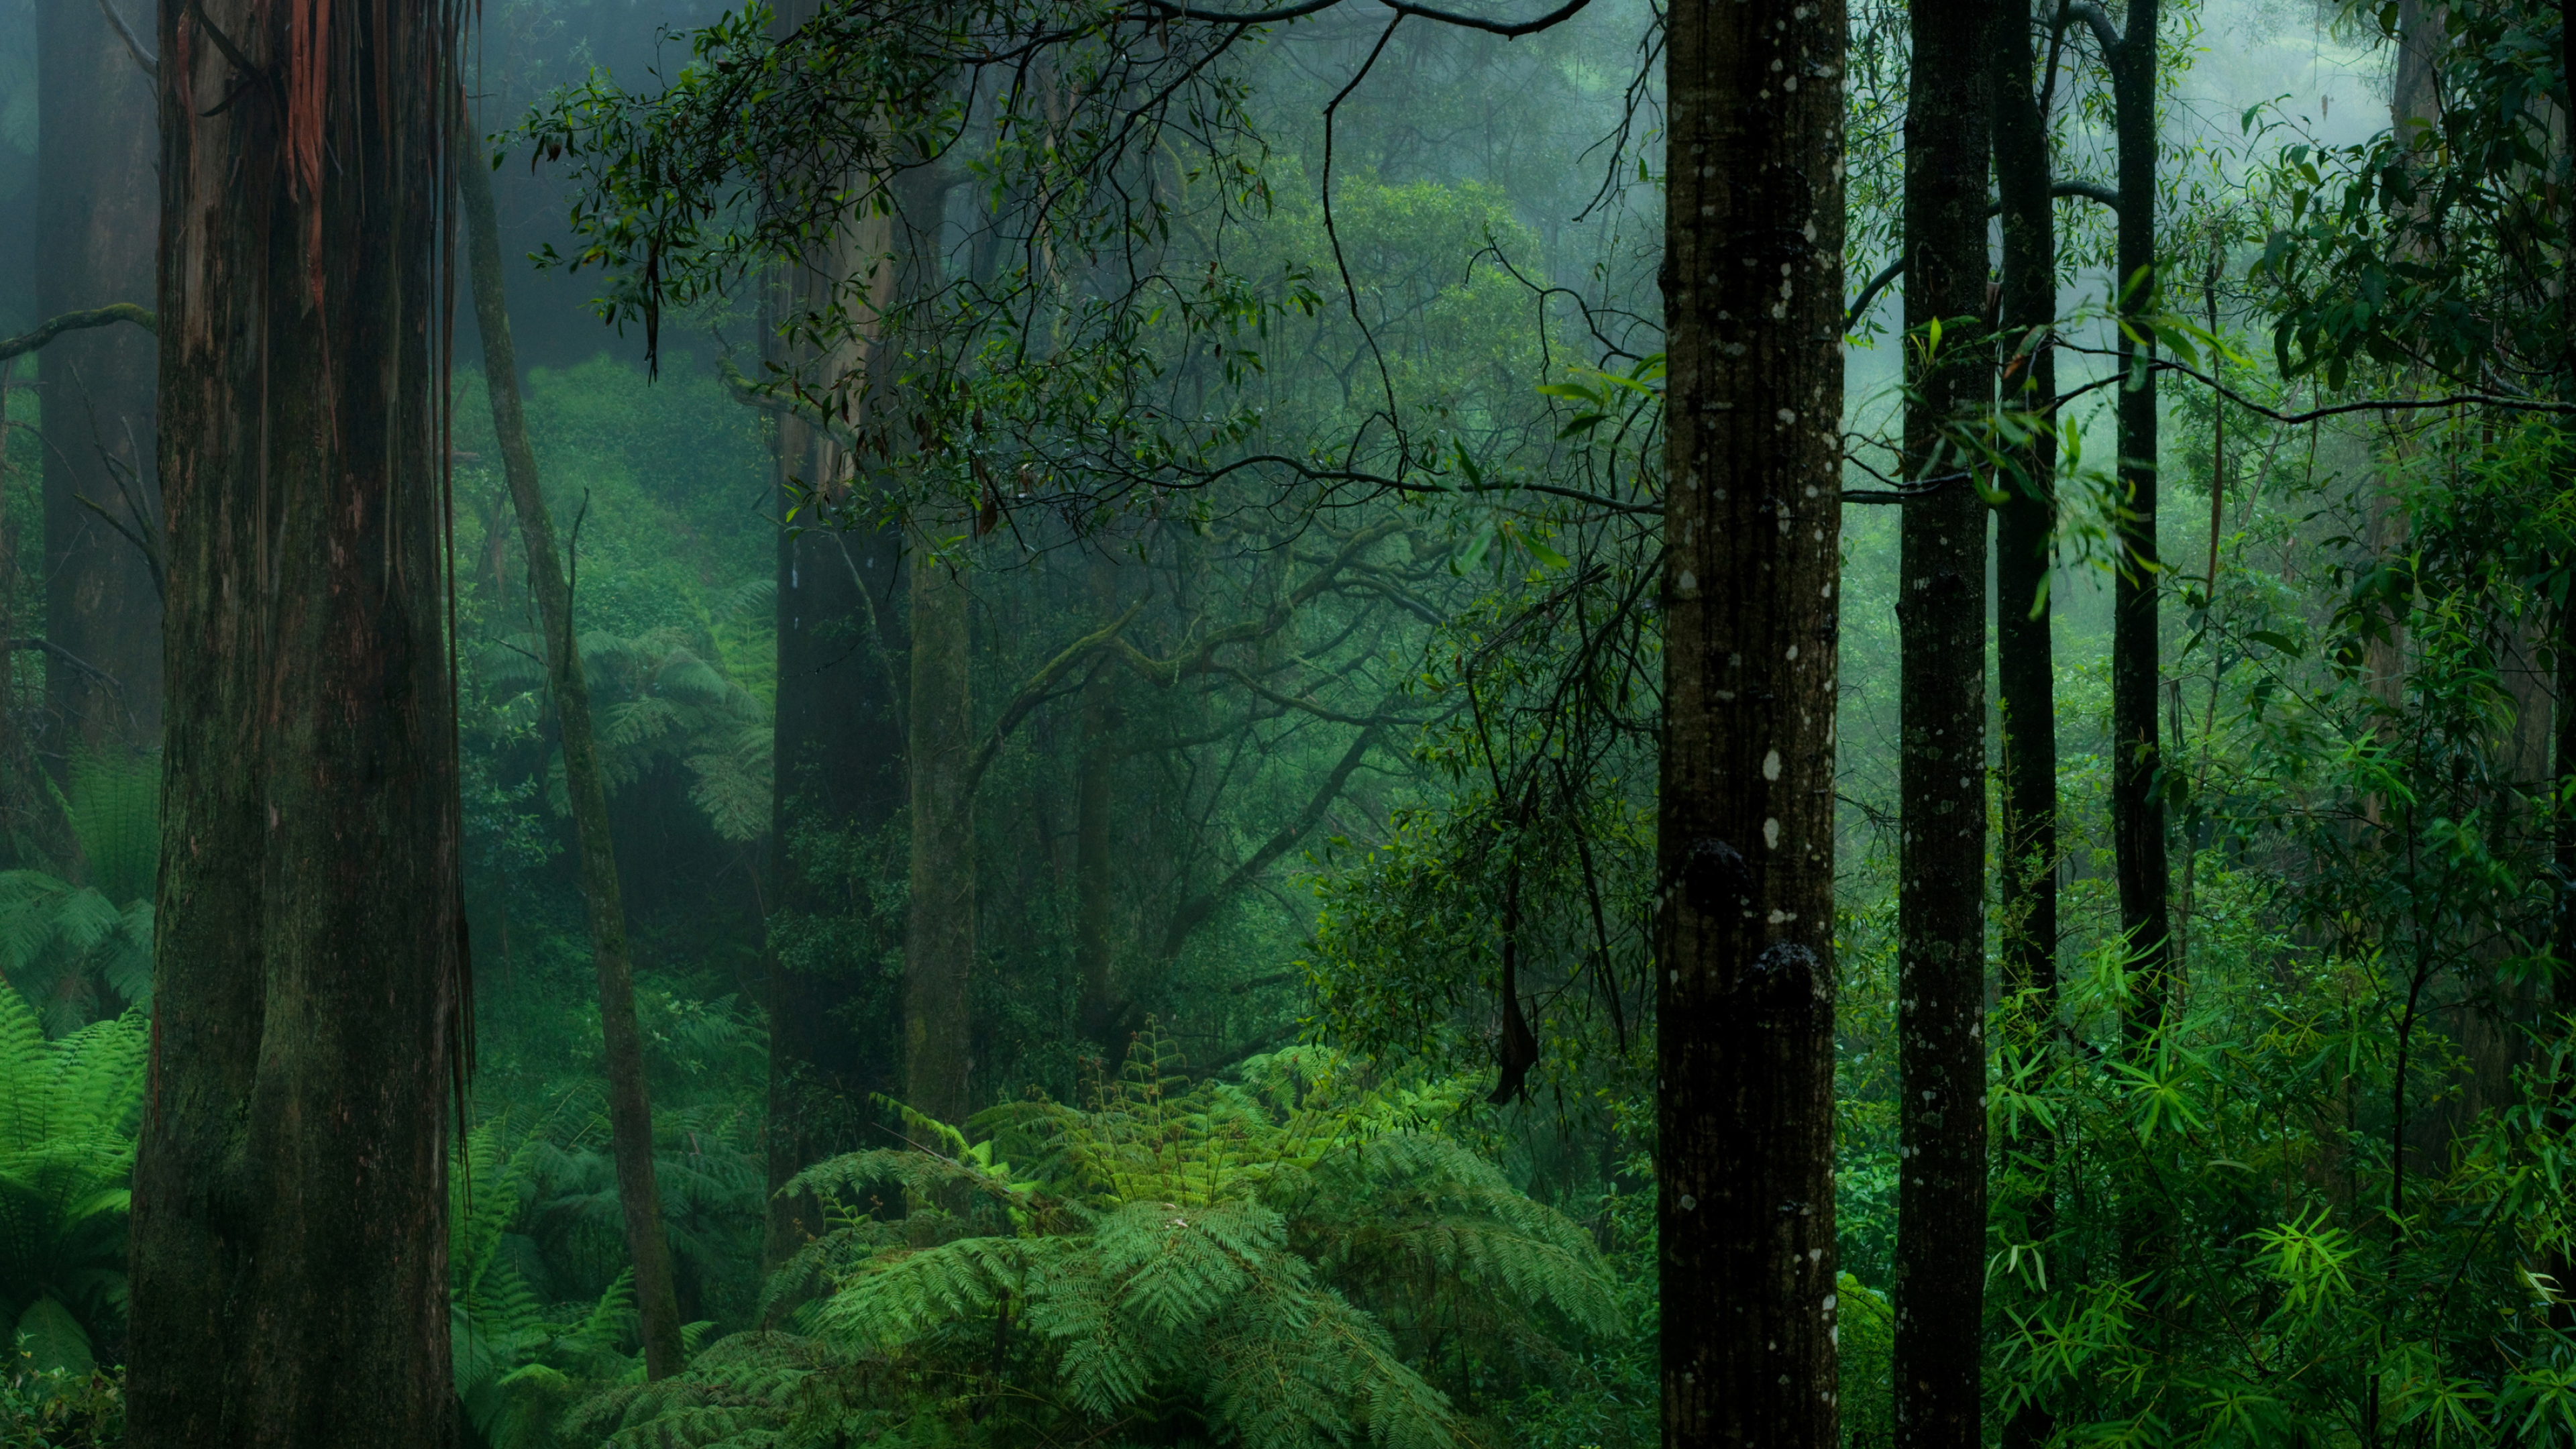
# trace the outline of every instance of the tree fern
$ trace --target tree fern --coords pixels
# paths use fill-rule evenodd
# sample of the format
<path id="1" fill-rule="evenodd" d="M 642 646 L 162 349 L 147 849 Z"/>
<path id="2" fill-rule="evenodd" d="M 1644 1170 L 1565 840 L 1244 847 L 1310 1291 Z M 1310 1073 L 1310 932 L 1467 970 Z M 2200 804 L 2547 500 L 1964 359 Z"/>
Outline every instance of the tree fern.
<path id="1" fill-rule="evenodd" d="M 851 1154 L 809 1168 L 784 1189 L 820 1198 L 829 1224 L 774 1274 L 763 1307 L 794 1329 L 729 1338 L 670 1383 L 598 1396 L 565 1421 L 621 1445 L 786 1445 L 874 1438 L 945 1442 L 1075 1439 L 1237 1442 L 1249 1449 L 1316 1449 L 1373 1442 L 1394 1449 L 1453 1449 L 1469 1439 L 1462 1416 L 1407 1352 L 1413 1325 L 1474 1298 L 1498 1317 L 1545 1318 L 1573 1333 L 1612 1333 L 1616 1315 L 1598 1258 L 1581 1228 L 1515 1192 L 1488 1161 L 1427 1129 L 1455 1098 L 1312 1083 L 1283 1095 L 1255 1067 L 1252 1086 L 1185 1083 L 1151 1039 L 1081 1109 L 1037 1100 L 985 1114 L 973 1124 L 982 1141 L 905 1112 L 916 1146 Z"/>
<path id="2" fill-rule="evenodd" d="M 696 778 L 690 796 L 723 838 L 747 842 L 765 833 L 771 801 L 769 707 L 696 650 L 680 630 L 664 628 L 628 638 L 595 630 L 578 638 L 587 678 L 597 705 L 604 774 L 611 791 L 632 785 L 660 760 L 680 760 Z M 537 636 L 523 633 L 488 649 L 477 667 L 482 682 L 505 691 L 540 692 L 544 687 L 544 650 Z M 774 582 L 765 580 L 733 591 L 714 613 L 713 622 L 725 623 L 750 602 L 774 598 Z M 558 777 L 547 791 L 560 813 L 568 810 Z"/>

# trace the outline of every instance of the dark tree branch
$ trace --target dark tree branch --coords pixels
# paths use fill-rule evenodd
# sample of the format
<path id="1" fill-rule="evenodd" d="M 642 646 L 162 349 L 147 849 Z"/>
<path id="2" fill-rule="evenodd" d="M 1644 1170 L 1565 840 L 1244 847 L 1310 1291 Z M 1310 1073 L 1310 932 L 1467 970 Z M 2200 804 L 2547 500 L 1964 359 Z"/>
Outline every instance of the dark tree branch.
<path id="1" fill-rule="evenodd" d="M 1869 280 L 1853 303 L 1847 308 L 1845 326 L 1847 330 L 1865 315 L 1881 293 L 1904 271 L 1905 259 L 1900 255 Z M 2050 189 L 2050 197 L 2061 199 L 2090 199 L 2117 210 L 2120 199 L 2115 188 L 2106 184 L 2078 179 L 2052 182 Z M 2001 214 L 2003 203 L 1998 200 L 1989 205 L 1989 217 Z"/>
<path id="2" fill-rule="evenodd" d="M 1378 740 L 1379 726 L 1364 728 L 1297 816 L 1274 833 L 1264 844 L 1215 887 L 1187 900 L 1175 911 L 1162 944 L 1162 959 L 1176 958 L 1187 939 L 1227 898 L 1250 882 L 1291 849 L 1319 823 Z"/>
<path id="3" fill-rule="evenodd" d="M 158 80 L 157 59 L 145 46 L 117 9 L 113 0 L 98 0 L 100 10 L 125 45 L 130 55 L 147 76 Z"/>
<path id="4" fill-rule="evenodd" d="M 2576 402 L 2485 394 L 2450 394 L 2427 398 L 2375 398 L 2323 406 L 2296 413 L 2283 413 L 2229 388 L 2210 375 L 2182 363 L 2160 358 L 2146 364 L 2153 370 L 2179 373 L 2211 388 L 2221 396 L 2251 412 L 2284 426 L 2299 426 L 2340 415 L 2362 412 L 2484 407 L 2505 411 L 2565 415 L 2576 414 Z M 2123 382 L 2125 373 L 2114 373 L 2058 395 L 2055 402 L 2060 407 L 2084 394 Z M 2105 356 L 2104 350 L 2059 343 L 2067 351 Z"/>
<path id="5" fill-rule="evenodd" d="M 1399 17 L 1413 17 L 1513 39 L 1547 30 L 1585 9 L 1590 0 L 1571 0 L 1544 14 L 1526 21 L 1499 21 L 1399 0 L 1378 0 Z M 1342 0 L 1312 0 L 1275 9 L 1249 12 L 1209 10 L 1162 0 L 1144 0 L 1143 9 L 1159 17 L 1241 26 L 1283 23 L 1339 6 Z"/>
<path id="6" fill-rule="evenodd" d="M 121 687 L 113 676 L 91 664 L 65 648 L 47 639 L 32 637 L 0 638 L 0 649 L 37 651 L 57 659 L 121 692 Z"/>
<path id="7" fill-rule="evenodd" d="M 2065 7 L 2065 13 L 2073 18 L 2083 20 L 2091 30 L 2102 49 L 2106 60 L 2117 55 L 2125 43 L 2121 33 L 2104 10 L 2087 0 L 2077 0 Z"/>
<path id="8" fill-rule="evenodd" d="M 1021 687 L 994 724 L 967 767 L 962 794 L 971 800 L 983 775 L 1012 731 L 1046 696 L 1055 682 L 1093 653 L 1109 645 L 1142 610 L 1145 602 L 1141 596 L 1117 617 L 1099 629 L 1075 641 L 1035 673 Z"/>
<path id="9" fill-rule="evenodd" d="M 157 332 L 157 318 L 151 310 L 135 304 L 119 303 L 95 309 L 66 313 L 48 320 L 25 334 L 0 340 L 0 362 L 42 348 L 63 332 L 108 326 L 118 322 L 130 322 L 149 332 Z"/>

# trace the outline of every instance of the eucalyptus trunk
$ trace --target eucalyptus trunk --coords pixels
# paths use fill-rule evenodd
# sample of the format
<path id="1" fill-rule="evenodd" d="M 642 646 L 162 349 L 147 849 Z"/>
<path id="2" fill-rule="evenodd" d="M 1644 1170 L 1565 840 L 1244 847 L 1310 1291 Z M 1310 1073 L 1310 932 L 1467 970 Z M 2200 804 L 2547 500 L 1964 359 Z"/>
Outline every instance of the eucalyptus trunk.
<path id="1" fill-rule="evenodd" d="M 175 0 L 160 11 L 159 438 L 168 550 L 167 701 L 152 1065 L 133 1178 L 127 1442 L 148 1449 L 450 1444 L 456 1435 L 447 1284 L 448 1112 L 461 1109 L 470 1015 L 460 900 L 453 674 L 445 611 L 440 417 L 433 404 L 442 316 L 434 280 L 458 13 L 442 4 Z"/>
<path id="2" fill-rule="evenodd" d="M 648 1379 L 663 1379 L 683 1367 L 680 1313 L 657 1181 L 652 1124 L 620 883 L 591 706 L 572 618 L 573 600 L 524 423 L 490 181 L 477 136 L 460 128 L 458 169 L 472 265 L 472 290 L 495 432 L 526 553 L 562 750 L 597 980 L 607 1064 L 611 1134 L 625 1240 L 631 1259 Z"/>
<path id="3" fill-rule="evenodd" d="M 769 1041 L 766 1150 L 769 1194 L 763 1259 L 773 1266 L 827 1228 L 817 1197 L 780 1191 L 804 1166 L 870 1145 L 874 1098 L 901 1091 L 900 927 L 887 894 L 901 870 L 901 844 L 889 838 L 908 801 L 900 595 L 903 531 L 883 525 L 841 532 L 831 514 L 855 485 L 848 437 L 801 411 L 777 416 L 775 448 L 781 527 L 774 556 L 776 652 L 770 890 L 766 903 Z M 861 207 L 844 228 L 779 268 L 769 293 L 771 361 L 806 375 L 855 379 L 856 423 L 878 414 L 884 403 L 879 335 L 896 270 L 884 260 L 894 232 L 887 218 Z M 791 318 L 854 301 L 864 309 L 850 335 L 826 355 L 788 340 Z M 771 35 L 783 39 L 813 14 L 815 0 L 785 0 L 772 8 Z"/>
<path id="4" fill-rule="evenodd" d="M 1658 820 L 1658 1192 L 1662 1433 L 1667 1449 L 1713 1444 L 1825 1449 L 1836 1444 L 1833 1021 L 1834 738 L 1842 396 L 1843 89 L 1846 15 L 1840 0 L 1680 0 L 1668 14 L 1666 310 L 1669 420 L 1666 462 L 1665 709 Z"/>
<path id="5" fill-rule="evenodd" d="M 46 399 L 42 502 L 46 641 L 87 668 L 51 659 L 46 674 L 48 751 L 59 761 L 78 749 L 143 748 L 159 743 L 162 705 L 162 599 L 147 548 L 157 546 L 159 511 L 153 455 L 156 357 L 152 336 L 138 328 L 110 327 L 63 333 L 46 346 L 41 363 Z M 148 304 L 153 300 L 159 134 L 152 77 L 95 0 L 42 0 L 38 5 L 37 316 L 51 318 L 119 303 Z"/>
<path id="6" fill-rule="evenodd" d="M 1968 442 L 1989 397 L 1986 222 L 1993 69 L 1987 41 L 1996 0 L 1915 0 L 1910 10 L 1913 60 L 1905 125 L 1904 304 L 1909 374 L 1903 475 L 1914 492 L 1902 505 L 1900 590 L 1901 682 L 1898 1023 L 1900 1161 L 1893 1373 L 1898 1443 L 1935 1449 L 1975 1449 L 1979 1439 L 1986 1212 L 1984 972 L 1986 542 L 1987 516 Z"/>

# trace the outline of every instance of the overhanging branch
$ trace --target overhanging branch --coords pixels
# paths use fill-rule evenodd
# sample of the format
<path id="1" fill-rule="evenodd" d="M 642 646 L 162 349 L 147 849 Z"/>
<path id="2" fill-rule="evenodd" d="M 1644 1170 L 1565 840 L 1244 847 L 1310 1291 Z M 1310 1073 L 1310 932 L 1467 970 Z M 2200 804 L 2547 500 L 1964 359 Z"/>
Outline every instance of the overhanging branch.
<path id="1" fill-rule="evenodd" d="M 118 322 L 130 322 L 149 332 L 157 332 L 157 317 L 153 311 L 135 304 L 119 303 L 99 308 L 62 314 L 43 322 L 29 332 L 0 340 L 0 362 L 40 349 L 65 332 L 108 326 Z"/>

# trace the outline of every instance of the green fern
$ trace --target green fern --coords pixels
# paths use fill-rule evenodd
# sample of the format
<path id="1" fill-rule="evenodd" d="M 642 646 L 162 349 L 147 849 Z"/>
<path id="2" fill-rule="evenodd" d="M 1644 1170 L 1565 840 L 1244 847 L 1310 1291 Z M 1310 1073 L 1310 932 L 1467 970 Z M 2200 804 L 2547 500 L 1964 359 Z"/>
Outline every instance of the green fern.
<path id="1" fill-rule="evenodd" d="M 113 755 L 82 750 L 71 759 L 68 791 L 58 795 L 78 856 L 71 878 L 31 869 L 0 872 L 0 978 L 15 987 L 41 1019 L 48 1034 L 59 1037 L 130 1008 L 149 1008 L 152 982 L 153 887 L 157 874 L 159 761 L 157 754 Z"/>
<path id="2" fill-rule="evenodd" d="M 90 1025 L 57 1040 L 47 1040 L 32 1010 L 15 992 L 0 991 L 0 1333 L 25 1333 L 41 1352 L 38 1367 L 86 1371 L 93 1344 L 122 1321 L 125 1298 L 125 1230 L 136 1125 L 148 1058 L 148 1030 L 139 1012 Z"/>
<path id="3" fill-rule="evenodd" d="M 158 873 L 160 758 L 158 752 L 107 752 L 79 750 L 70 762 L 66 804 L 70 825 L 80 853 L 87 884 L 118 905 L 152 899 Z"/>
<path id="4" fill-rule="evenodd" d="M 459 1171 L 452 1176 L 450 1267 L 451 1345 L 456 1395 L 470 1423 L 496 1449 L 552 1444 L 557 1438 L 556 1422 L 583 1394 L 642 1375 L 642 1359 L 627 1348 L 634 1338 L 635 1309 L 630 1275 L 620 1275 L 597 1300 L 551 1305 L 542 1302 L 520 1264 L 531 1246 L 522 1229 L 538 1194 L 539 1164 L 549 1150 L 543 1135 L 503 1117 L 478 1125 L 468 1134 Z"/>
<path id="5" fill-rule="evenodd" d="M 630 638 L 594 630 L 578 640 L 594 705 L 605 781 L 612 791 L 631 785 L 659 760 L 678 759 L 697 777 L 690 796 L 724 839 L 749 842 L 766 832 L 771 804 L 769 708 L 690 645 L 682 631 L 664 627 Z M 509 638 L 485 654 L 477 669 L 483 683 L 506 692 L 538 692 L 546 687 L 540 641 L 532 633 Z M 774 595 L 774 582 L 762 581 L 734 591 L 716 612 L 717 623 Z M 557 762 L 546 791 L 558 814 L 569 812 Z"/>
<path id="6" fill-rule="evenodd" d="M 1250 1088 L 1181 1081 L 1158 1041 L 1146 1039 L 1084 1109 L 1035 1100 L 982 1115 L 977 1140 L 897 1106 L 918 1146 L 852 1154 L 808 1168 L 784 1189 L 823 1201 L 829 1226 L 774 1273 L 762 1306 L 794 1329 L 728 1338 L 670 1383 L 594 1397 L 565 1422 L 617 1445 L 790 1445 L 864 1438 L 913 1441 L 1210 1440 L 1259 1449 L 1321 1449 L 1370 1442 L 1396 1449 L 1453 1449 L 1469 1441 L 1464 1419 L 1419 1367 L 1425 1325 L 1461 1322 L 1461 1302 L 1487 1304 L 1486 1318 L 1559 1323 L 1575 1333 L 1614 1334 L 1616 1314 L 1602 1265 L 1581 1228 L 1515 1192 L 1489 1162 L 1429 1129 L 1458 1100 L 1453 1092 L 1375 1092 L 1327 1082 L 1282 1097 L 1256 1062 Z"/>

